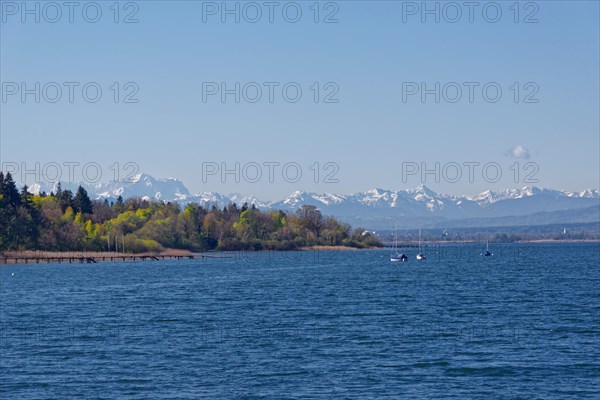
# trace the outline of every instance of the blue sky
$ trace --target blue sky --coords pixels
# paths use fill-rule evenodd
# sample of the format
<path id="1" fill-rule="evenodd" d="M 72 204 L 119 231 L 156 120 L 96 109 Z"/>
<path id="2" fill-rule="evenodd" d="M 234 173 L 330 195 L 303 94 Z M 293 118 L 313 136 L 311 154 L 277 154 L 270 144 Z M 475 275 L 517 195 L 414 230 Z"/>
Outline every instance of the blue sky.
<path id="1" fill-rule="evenodd" d="M 314 22 L 314 1 L 298 2 L 302 15 L 298 23 L 286 22 L 281 10 L 287 4 L 290 19 L 295 9 L 286 2 L 277 2 L 273 24 L 268 21 L 267 9 L 259 2 L 264 15 L 257 23 L 248 23 L 242 13 L 237 24 L 229 14 L 223 24 L 219 9 L 215 15 L 206 14 L 223 3 L 192 1 L 158 1 L 122 2 L 117 24 L 111 2 L 99 2 L 103 15 L 97 23 L 88 23 L 77 8 L 70 24 L 67 9 L 55 24 L 44 20 L 55 18 L 53 9 L 40 10 L 39 24 L 29 15 L 21 22 L 21 2 L 2 2 L 1 47 L 1 160 L 33 168 L 55 162 L 99 163 L 105 180 L 112 178 L 116 161 L 123 177 L 125 162 L 133 162 L 143 171 L 158 177 L 178 177 L 193 191 L 241 192 L 269 200 L 299 189 L 321 192 L 350 193 L 376 187 L 397 189 L 424 184 L 440 192 L 459 194 L 533 185 L 578 191 L 599 186 L 600 147 L 599 134 L 599 10 L 597 1 L 520 2 L 517 24 L 513 2 L 479 2 L 469 23 L 466 7 L 457 23 L 448 22 L 455 14 L 447 2 L 439 2 L 440 22 L 411 8 L 423 2 L 365 1 L 320 2 L 319 24 Z M 217 93 L 203 102 L 203 87 L 207 82 L 226 83 L 228 88 L 249 83 L 277 82 L 272 103 L 267 100 L 267 88 L 256 104 L 228 95 L 224 104 Z M 6 94 L 24 81 L 31 88 L 51 83 L 78 82 L 73 103 L 68 102 L 66 88 L 59 102 L 34 101 L 34 95 Z M 254 183 L 244 179 L 241 170 L 239 184 L 232 175 L 202 177 L 203 162 L 233 167 L 237 161 L 242 168 L 253 162 L 263 166 L 263 178 Z M 440 82 L 440 103 L 434 102 L 434 95 L 405 95 L 410 82 L 432 88 Z M 433 169 L 440 163 L 440 177 L 402 176 L 408 164 Z M 83 100 L 81 86 L 95 81 L 102 90 L 102 98 L 94 104 Z M 303 90 L 300 100 L 294 104 L 282 98 L 281 88 L 292 81 Z M 297 183 L 282 177 L 281 166 L 294 162 L 303 172 Z M 483 98 L 482 87 L 489 82 L 502 89 L 502 95 L 495 104 Z M 482 177 L 482 166 L 491 162 L 503 172 L 498 182 Z M 441 88 L 453 81 L 463 89 L 462 98 L 453 104 L 455 83 L 444 96 Z M 326 162 L 336 163 L 335 183 L 324 181 Z M 277 162 L 273 183 L 267 180 L 265 162 Z M 123 97 L 137 86 L 136 103 L 123 103 Z M 468 101 L 466 82 L 477 82 L 472 103 Z M 323 103 L 326 94 L 337 88 L 336 103 Z M 478 162 L 472 182 L 466 176 L 470 162 Z M 324 17 L 333 11 L 338 23 L 323 23 Z M 131 11 L 139 22 L 126 24 L 122 21 Z M 118 103 L 113 101 L 114 81 L 120 85 Z M 492 21 L 497 4 L 503 13 L 496 24 Z M 461 165 L 462 177 L 455 180 L 455 164 Z M 314 103 L 315 81 L 319 88 L 319 101 Z M 315 161 L 321 172 L 315 184 Z M 523 23 L 527 17 L 538 19 L 538 23 Z M 538 183 L 525 181 L 528 172 Z M 515 161 L 521 173 L 515 180 Z"/>

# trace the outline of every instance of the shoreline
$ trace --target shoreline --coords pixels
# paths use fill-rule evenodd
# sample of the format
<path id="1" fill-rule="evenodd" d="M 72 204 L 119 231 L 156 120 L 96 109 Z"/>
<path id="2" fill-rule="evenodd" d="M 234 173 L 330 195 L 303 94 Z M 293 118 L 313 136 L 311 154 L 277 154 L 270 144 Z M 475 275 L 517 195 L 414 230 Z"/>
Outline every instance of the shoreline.
<path id="1" fill-rule="evenodd" d="M 62 263 L 66 264 L 81 263 L 94 264 L 100 262 L 134 261 L 172 259 L 179 259 L 208 258 L 208 256 L 196 254 L 188 251 L 172 249 L 168 251 L 148 253 L 128 253 L 106 252 L 84 251 L 38 251 L 34 250 L 18 251 L 10 251 L 0 252 L 0 265 L 30 264 L 51 263 Z"/>
<path id="2" fill-rule="evenodd" d="M 128 253 L 86 251 L 50 251 L 40 250 L 8 251 L 0 252 L 0 265 L 32 264 L 49 263 L 73 264 L 82 263 L 93 264 L 99 262 L 113 262 L 162 260 L 171 259 L 231 258 L 227 254 L 246 253 L 303 251 L 337 251 L 360 250 L 368 250 L 379 249 L 378 247 L 360 248 L 356 248 L 345 246 L 308 246 L 290 250 L 215 250 L 199 252 L 194 252 L 189 250 L 175 249 L 167 249 L 161 252 Z"/>
<path id="3" fill-rule="evenodd" d="M 315 246 L 306 246 L 295 249 L 290 251 L 359 251 L 372 250 L 383 249 L 386 247 L 367 247 L 361 248 L 345 246 L 342 245 L 338 246 L 327 246 L 319 245 Z"/>
<path id="4" fill-rule="evenodd" d="M 53 251 L 33 250 L 0 252 L 0 265 L 5 265 L 51 263 L 92 263 L 108 261 L 112 262 L 177 259 L 226 258 L 228 254 L 232 254 L 244 252 L 281 252 L 298 251 L 307 252 L 314 251 L 318 252 L 345 251 L 360 251 L 389 250 L 392 246 L 358 248 L 346 246 L 320 246 L 306 246 L 291 250 L 230 250 L 194 252 L 188 250 L 170 249 L 160 252 L 134 253 L 101 252 L 89 251 Z M 511 242 L 489 243 L 494 245 L 562 243 L 566 244 L 581 243 L 600 243 L 598 239 L 537 239 Z M 424 245 L 465 245 L 482 244 L 482 242 L 466 241 L 430 241 L 421 243 Z M 417 247 L 411 243 L 403 247 Z"/>
<path id="5" fill-rule="evenodd" d="M 527 240 L 519 240 L 512 242 L 488 242 L 491 244 L 503 244 L 526 243 L 600 243 L 600 239 L 529 239 Z M 470 240 L 458 241 L 437 241 L 422 241 L 421 243 L 422 245 L 435 244 L 446 244 L 450 245 L 463 244 L 485 244 L 485 241 L 474 241 Z M 397 247 L 416 247 L 418 246 L 417 242 L 412 242 L 408 243 L 399 243 Z M 384 248 L 388 248 L 393 246 L 393 243 L 386 242 L 384 244 Z"/>
<path id="6" fill-rule="evenodd" d="M 532 240 L 527 240 L 517 241 L 517 243 L 600 243 L 600 239 L 530 239 Z"/>

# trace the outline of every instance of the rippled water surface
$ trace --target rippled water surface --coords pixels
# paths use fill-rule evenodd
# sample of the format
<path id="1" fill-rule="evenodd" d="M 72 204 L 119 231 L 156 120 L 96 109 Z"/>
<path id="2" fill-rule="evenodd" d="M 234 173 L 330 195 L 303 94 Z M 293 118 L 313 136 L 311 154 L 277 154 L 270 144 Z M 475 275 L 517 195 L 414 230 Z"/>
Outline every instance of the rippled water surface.
<path id="1" fill-rule="evenodd" d="M 598 244 L 499 246 L 491 259 L 460 246 L 429 250 L 429 259 L 418 263 L 410 251 L 410 263 L 389 263 L 387 251 L 275 253 L 238 254 L 228 259 L 110 263 L 0 266 L 0 397 L 8 399 L 109 398 L 312 398 L 468 398 L 533 399 L 598 398 L 600 383 L 600 248 Z"/>

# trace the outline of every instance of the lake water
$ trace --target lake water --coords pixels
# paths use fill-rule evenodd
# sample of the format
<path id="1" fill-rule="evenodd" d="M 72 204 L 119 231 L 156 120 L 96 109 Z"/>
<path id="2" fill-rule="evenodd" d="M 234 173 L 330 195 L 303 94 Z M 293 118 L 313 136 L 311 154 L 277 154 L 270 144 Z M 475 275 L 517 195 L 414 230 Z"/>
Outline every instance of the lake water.
<path id="1" fill-rule="evenodd" d="M 257 253 L 227 254 L 233 258 L 217 259 L 86 264 L 0 265 L 0 399 L 118 398 L 140 399 L 249 398 L 428 398 L 535 399 L 597 398 L 600 393 L 600 246 L 596 244 L 493 246 L 494 257 L 479 257 L 480 248 L 453 246 L 426 249 L 429 260 L 416 262 L 414 249 L 408 249 L 409 263 L 389 263 L 389 251 Z"/>

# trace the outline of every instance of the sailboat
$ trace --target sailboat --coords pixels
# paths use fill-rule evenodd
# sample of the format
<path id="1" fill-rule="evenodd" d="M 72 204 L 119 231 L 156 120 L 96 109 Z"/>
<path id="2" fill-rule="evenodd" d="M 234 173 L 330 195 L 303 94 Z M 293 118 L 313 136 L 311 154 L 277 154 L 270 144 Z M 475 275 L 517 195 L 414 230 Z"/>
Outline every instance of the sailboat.
<path id="1" fill-rule="evenodd" d="M 489 240 L 487 228 L 486 226 L 486 249 L 485 253 L 482 253 L 483 256 L 493 256 L 493 252 L 492 254 L 489 250 Z"/>
<path id="2" fill-rule="evenodd" d="M 404 262 L 408 261 L 408 257 L 403 253 L 399 253 L 398 251 L 397 240 L 397 219 L 396 222 L 394 233 L 394 251 L 390 256 L 390 261 L 393 262 Z"/>
<path id="3" fill-rule="evenodd" d="M 421 248 L 421 229 L 419 229 L 419 235 L 418 250 L 418 254 L 416 255 L 416 259 L 419 260 L 425 260 L 426 258 L 424 254 L 422 253 Z"/>

